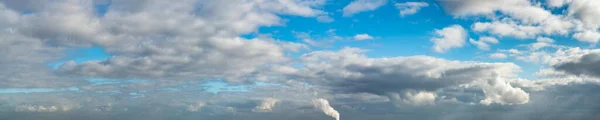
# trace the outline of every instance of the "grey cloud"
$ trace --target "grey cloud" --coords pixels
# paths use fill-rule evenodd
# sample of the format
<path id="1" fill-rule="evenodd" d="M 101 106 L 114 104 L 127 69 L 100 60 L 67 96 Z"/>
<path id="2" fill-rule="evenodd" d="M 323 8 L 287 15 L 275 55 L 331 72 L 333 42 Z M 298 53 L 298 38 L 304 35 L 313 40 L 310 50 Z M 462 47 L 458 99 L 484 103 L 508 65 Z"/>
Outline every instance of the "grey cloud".
<path id="1" fill-rule="evenodd" d="M 591 53 L 587 54 L 582 56 L 582 57 L 575 60 L 561 63 L 554 65 L 553 67 L 558 70 L 561 71 L 576 75 L 585 75 L 597 77 L 600 77 L 600 53 Z"/>
<path id="2" fill-rule="evenodd" d="M 173 3 L 162 1 L 112 1 L 108 11 L 104 16 L 98 16 L 94 11 L 94 3 L 90 2 L 74 0 L 52 2 L 39 7 L 39 10 L 27 15 L 19 15 L 9 10 L 6 15 L 15 16 L 3 21 L 9 21 L 7 27 L 33 38 L 44 39 L 40 46 L 65 47 L 86 47 L 94 45 L 105 48 L 114 57 L 103 61 L 91 61 L 78 64 L 69 61 L 61 66 L 57 72 L 64 75 L 126 79 L 132 78 L 170 80 L 184 80 L 203 78 L 221 78 L 226 77 L 233 82 L 245 82 L 244 77 L 249 77 L 257 71 L 258 67 L 271 63 L 283 62 L 287 60 L 286 52 L 297 51 L 301 44 L 284 42 L 267 38 L 246 39 L 237 36 L 240 34 L 249 33 L 262 26 L 282 25 L 282 21 L 279 15 L 292 15 L 308 17 L 314 17 L 326 13 L 315 8 L 322 5 L 326 1 L 230 1 L 226 2 L 215 0 L 200 1 L 192 0 Z M 27 6 L 36 7 L 27 3 L 13 3 Z"/>
<path id="3" fill-rule="evenodd" d="M 520 89 L 511 86 L 503 79 L 512 77 L 515 72 L 519 71 L 519 67 L 511 63 L 485 63 L 453 61 L 424 56 L 399 57 L 389 58 L 369 58 L 363 55 L 364 50 L 353 48 L 345 48 L 337 52 L 325 51 L 312 52 L 304 55 L 301 59 L 304 65 L 298 72 L 288 75 L 292 79 L 305 80 L 313 85 L 322 86 L 330 89 L 334 92 L 345 93 L 370 93 L 380 95 L 399 94 L 408 96 L 401 96 L 407 98 L 416 97 L 412 95 L 424 95 L 429 96 L 426 91 L 435 91 L 445 88 L 456 87 L 462 85 L 470 85 L 485 91 L 487 97 L 492 101 L 491 103 L 509 104 L 513 103 L 518 104 L 527 103 L 528 95 Z M 500 99 L 517 97 L 518 101 L 505 101 Z M 495 96 L 505 96 L 507 97 L 493 98 Z M 507 90 L 515 92 L 501 92 Z M 500 92 L 497 95 L 495 91 Z"/>

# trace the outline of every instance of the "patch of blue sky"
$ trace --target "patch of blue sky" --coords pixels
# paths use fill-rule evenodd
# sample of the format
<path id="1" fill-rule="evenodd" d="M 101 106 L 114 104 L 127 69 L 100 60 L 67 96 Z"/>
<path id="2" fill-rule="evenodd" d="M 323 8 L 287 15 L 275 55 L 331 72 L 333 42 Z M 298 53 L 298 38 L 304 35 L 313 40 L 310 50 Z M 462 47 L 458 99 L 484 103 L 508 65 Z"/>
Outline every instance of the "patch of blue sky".
<path id="1" fill-rule="evenodd" d="M 62 60 L 55 62 L 48 63 L 48 65 L 54 69 L 58 68 L 61 65 L 68 61 L 72 60 L 76 62 L 76 63 L 80 63 L 88 61 L 99 60 L 104 60 L 109 58 L 113 56 L 109 54 L 108 54 L 103 47 L 102 47 L 94 46 L 96 47 L 84 48 L 73 48 L 69 50 L 66 51 L 67 55 L 69 55 L 65 58 L 62 58 Z"/>
<path id="2" fill-rule="evenodd" d="M 39 93 L 56 92 L 63 92 L 67 91 L 78 92 L 80 91 L 80 89 L 76 87 L 71 87 L 67 88 L 6 88 L 0 89 L 0 94 L 10 94 L 27 93 Z"/>
<path id="3" fill-rule="evenodd" d="M 86 78 L 88 79 L 83 79 L 90 83 L 90 85 L 96 86 L 101 85 L 119 84 L 133 83 L 137 83 L 152 82 L 148 80 L 138 79 L 126 79 L 128 80 L 115 79 L 97 78 Z"/>
<path id="4" fill-rule="evenodd" d="M 95 4 L 94 5 L 96 13 L 97 16 L 102 17 L 108 12 L 108 8 L 109 8 L 111 4 L 111 0 L 95 0 Z"/>
<path id="5" fill-rule="evenodd" d="M 104 94 L 114 94 L 112 95 L 117 94 L 122 94 L 122 92 L 118 90 L 111 90 L 107 91 L 94 91 L 95 93 Z"/>
<path id="6" fill-rule="evenodd" d="M 221 92 L 248 92 L 248 85 L 232 85 L 222 81 L 210 81 L 212 82 L 208 82 L 201 85 L 205 87 L 204 91 L 212 93 L 217 94 Z"/>
<path id="7" fill-rule="evenodd" d="M 146 95 L 141 93 L 135 92 L 131 92 L 128 94 L 134 98 L 142 97 L 146 97 Z"/>

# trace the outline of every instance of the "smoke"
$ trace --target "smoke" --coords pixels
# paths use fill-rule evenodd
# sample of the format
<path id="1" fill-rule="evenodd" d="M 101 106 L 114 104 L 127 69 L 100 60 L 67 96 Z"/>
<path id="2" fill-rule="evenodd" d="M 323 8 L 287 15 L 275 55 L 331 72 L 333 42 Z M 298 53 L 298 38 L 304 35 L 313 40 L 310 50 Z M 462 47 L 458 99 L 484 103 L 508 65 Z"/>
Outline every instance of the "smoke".
<path id="1" fill-rule="evenodd" d="M 273 108 L 275 105 L 279 100 L 274 98 L 265 98 L 267 99 L 263 99 L 260 104 L 253 109 L 254 112 L 270 112 L 274 109 Z"/>
<path id="2" fill-rule="evenodd" d="M 334 118 L 336 119 L 334 120 L 340 120 L 340 116 L 338 111 L 337 111 L 333 108 L 332 108 L 327 100 L 320 98 L 312 101 L 313 104 L 315 108 L 319 109 L 325 113 L 325 114 Z"/>

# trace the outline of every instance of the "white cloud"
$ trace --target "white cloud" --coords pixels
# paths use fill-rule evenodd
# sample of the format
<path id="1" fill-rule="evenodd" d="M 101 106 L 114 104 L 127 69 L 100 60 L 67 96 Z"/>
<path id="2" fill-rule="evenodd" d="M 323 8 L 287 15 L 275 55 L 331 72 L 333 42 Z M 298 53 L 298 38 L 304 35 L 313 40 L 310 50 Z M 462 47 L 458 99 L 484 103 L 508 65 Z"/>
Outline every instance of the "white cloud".
<path id="1" fill-rule="evenodd" d="M 417 91 L 419 92 L 413 91 L 408 91 L 401 95 L 397 93 L 391 92 L 393 93 L 388 93 L 387 95 L 391 101 L 392 102 L 398 107 L 402 107 L 402 105 L 411 105 L 416 106 L 431 105 L 435 105 L 437 95 L 435 93 L 423 91 Z"/>
<path id="2" fill-rule="evenodd" d="M 541 33 L 541 28 L 534 26 L 526 26 L 520 25 L 514 22 L 502 22 L 496 21 L 498 22 L 490 22 L 492 23 L 486 22 L 484 23 L 478 22 L 472 25 L 471 27 L 474 31 L 479 32 L 488 32 L 495 35 L 502 36 L 510 36 L 523 39 L 526 38 L 531 38 L 536 36 L 536 35 Z"/>
<path id="3" fill-rule="evenodd" d="M 472 39 L 469 39 L 469 41 L 471 44 L 475 44 L 480 50 L 490 50 L 490 45 L 488 44 L 497 44 L 498 42 L 499 41 L 495 38 L 491 37 L 480 37 L 479 41 L 476 41 Z"/>
<path id="4" fill-rule="evenodd" d="M 575 17 L 583 23 L 584 28 L 588 29 L 592 29 L 595 30 L 600 28 L 600 21 L 597 20 L 600 19 L 600 8 L 597 6 L 600 6 L 600 1 L 596 0 L 572 0 L 568 6 L 567 11 L 569 16 Z"/>
<path id="5" fill-rule="evenodd" d="M 552 46 L 556 46 L 552 44 L 554 41 L 553 39 L 545 37 L 538 37 L 536 43 L 532 43 L 530 46 L 530 49 L 533 50 L 537 50 L 542 48 Z"/>
<path id="6" fill-rule="evenodd" d="M 496 59 L 503 59 L 507 58 L 507 55 L 502 53 L 492 53 L 494 54 L 490 54 L 489 57 L 489 58 Z"/>
<path id="7" fill-rule="evenodd" d="M 468 34 L 464 28 L 462 26 L 458 25 L 452 25 L 447 27 L 440 30 L 438 29 L 435 30 L 436 35 L 440 36 L 439 37 L 431 38 L 430 41 L 434 43 L 434 45 L 432 49 L 436 52 L 441 53 L 443 53 L 449 50 L 449 49 L 462 47 L 464 45 L 467 38 Z"/>
<path id="8" fill-rule="evenodd" d="M 357 0 L 353 1 L 349 4 L 343 8 L 343 16 L 347 16 L 345 17 L 351 16 L 358 13 L 367 11 L 371 11 L 375 10 L 380 7 L 386 4 L 387 4 L 387 0 Z"/>
<path id="9" fill-rule="evenodd" d="M 198 103 L 188 105 L 187 109 L 186 110 L 191 112 L 195 112 L 199 110 L 205 106 L 205 103 L 203 102 L 196 102 Z"/>
<path id="10" fill-rule="evenodd" d="M 266 98 L 262 100 L 253 110 L 255 112 L 270 112 L 274 109 L 273 108 L 278 101 L 279 103 L 279 100 L 274 98 Z"/>
<path id="11" fill-rule="evenodd" d="M 483 92 L 486 93 L 486 99 L 480 101 L 481 105 L 482 104 L 488 105 L 493 103 L 504 104 L 512 105 L 515 104 L 523 104 L 528 103 L 530 98 L 528 93 L 523 90 L 520 88 L 513 87 L 509 82 L 504 81 L 504 79 L 499 77 L 492 77 L 492 78 L 485 82 L 482 86 Z M 493 76 L 497 76 L 495 72 Z"/>
<path id="12" fill-rule="evenodd" d="M 238 37 L 238 35 L 252 32 L 263 26 L 281 25 L 283 22 L 279 15 L 288 15 L 308 17 L 315 17 L 326 13 L 315 8 L 324 4 L 324 1 L 188 1 L 180 2 L 152 1 L 144 1 L 143 3 L 129 4 L 124 1 L 116 1 L 111 4 L 110 10 L 101 19 L 96 17 L 93 12 L 76 14 L 79 20 L 72 22 L 58 20 L 54 23 L 48 25 L 63 25 L 61 26 L 49 26 L 60 30 L 48 29 L 49 32 L 68 33 L 76 33 L 79 37 L 66 40 L 57 40 L 56 43 L 80 45 L 76 40 L 80 40 L 84 43 L 94 43 L 102 46 L 115 57 L 101 61 L 90 61 L 82 63 L 67 62 L 57 69 L 61 74 L 77 76 L 128 79 L 132 78 L 156 80 L 187 80 L 201 78 L 226 78 L 230 82 L 243 82 L 258 72 L 258 67 L 288 60 L 283 52 L 296 51 L 301 45 L 294 43 L 278 41 L 267 37 L 260 37 L 249 39 Z M 60 7 L 63 8 L 93 8 L 93 6 L 74 4 L 73 7 Z M 76 28 L 61 30 L 60 29 L 75 26 L 70 24 L 78 24 Z M 84 21 L 88 23 L 74 23 Z M 33 12 L 34 16 L 39 14 Z M 201 8 L 198 4 L 203 4 Z"/>
<path id="13" fill-rule="evenodd" d="M 583 42 L 594 43 L 598 43 L 596 42 L 600 41 L 600 33 L 597 31 L 589 30 L 587 30 L 582 32 L 576 33 L 572 37 L 579 41 Z"/>
<path id="14" fill-rule="evenodd" d="M 15 107 L 15 111 L 20 112 L 64 112 L 69 111 L 73 108 L 69 106 L 52 106 L 36 105 L 26 104 L 24 105 L 19 105 Z"/>
<path id="15" fill-rule="evenodd" d="M 397 3 L 395 4 L 396 8 L 400 10 L 400 16 L 402 16 L 416 14 L 421 8 L 429 6 L 429 4 L 425 2 L 407 2 L 403 3 Z"/>
<path id="16" fill-rule="evenodd" d="M 370 40 L 375 39 L 373 37 L 367 34 L 358 34 L 353 37 L 355 41 L 356 40 Z"/>
<path id="17" fill-rule="evenodd" d="M 319 16 L 317 17 L 317 21 L 323 23 L 330 23 L 335 21 L 332 17 L 325 15 L 321 16 Z"/>

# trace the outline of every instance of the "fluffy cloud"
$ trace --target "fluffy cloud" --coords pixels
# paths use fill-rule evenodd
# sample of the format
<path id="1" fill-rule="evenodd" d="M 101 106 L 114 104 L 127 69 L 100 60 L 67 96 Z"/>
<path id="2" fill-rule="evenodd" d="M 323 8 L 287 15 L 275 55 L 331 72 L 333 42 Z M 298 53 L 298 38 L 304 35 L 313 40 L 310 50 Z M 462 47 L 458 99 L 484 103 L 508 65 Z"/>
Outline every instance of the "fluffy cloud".
<path id="1" fill-rule="evenodd" d="M 461 26 L 459 25 L 452 25 L 442 29 L 436 29 L 434 33 L 440 37 L 438 37 L 433 38 L 429 40 L 434 43 L 434 45 L 432 49 L 436 52 L 441 53 L 443 53 L 449 50 L 449 49 L 462 47 L 464 45 L 468 35 L 467 31 Z"/>
<path id="2" fill-rule="evenodd" d="M 480 103 L 487 105 L 494 103 L 503 104 L 524 104 L 529 102 L 529 94 L 520 88 L 516 88 L 509 84 L 509 83 L 498 77 L 492 77 L 492 78 L 486 81 L 484 81 L 488 83 L 484 83 L 482 89 L 486 96 L 486 99 L 480 101 Z M 492 76 L 496 76 L 498 75 L 494 72 Z"/>
<path id="3" fill-rule="evenodd" d="M 380 7 L 386 4 L 387 2 L 387 0 L 357 0 L 353 1 L 349 4 L 345 6 L 342 10 L 343 12 L 343 16 L 351 16 L 358 13 L 367 11 L 371 11 L 375 10 Z"/>
<path id="4" fill-rule="evenodd" d="M 600 9 L 596 6 L 600 5 L 600 1 L 592 0 L 574 0 L 570 1 L 566 1 L 571 3 L 567 5 L 569 6 L 567 10 L 569 16 L 573 16 L 579 20 L 584 24 L 585 28 L 594 29 L 598 29 L 600 26 L 600 22 L 598 22 L 598 19 L 600 19 Z"/>
<path id="5" fill-rule="evenodd" d="M 328 117 L 354 119 L 488 119 L 492 120 L 511 119 L 596 119 L 600 104 L 595 104 L 600 98 L 596 93 L 599 89 L 596 69 L 598 49 L 568 48 L 554 44 L 553 40 L 538 36 L 555 34 L 570 35 L 574 28 L 576 37 L 587 38 L 586 31 L 594 31 L 594 21 L 588 21 L 596 12 L 588 5 L 565 0 L 549 4 L 553 6 L 572 5 L 582 5 L 580 9 L 569 9 L 571 16 L 550 15 L 536 3 L 520 2 L 516 0 L 500 2 L 490 0 L 470 1 L 441 1 L 467 8 L 449 8 L 450 13 L 462 17 L 480 14 L 490 15 L 499 12 L 507 15 L 489 16 L 492 21 L 471 26 L 481 34 L 489 33 L 498 36 L 538 38 L 536 43 L 526 45 L 527 50 L 516 49 L 500 50 L 489 56 L 497 58 L 513 57 L 520 60 L 546 64 L 554 67 L 541 70 L 536 74 L 545 78 L 537 80 L 524 80 L 515 75 L 521 69 L 513 63 L 489 63 L 474 61 L 456 61 L 427 56 L 418 56 L 371 58 L 364 54 L 366 50 L 354 48 L 345 48 L 339 51 L 313 51 L 298 58 L 291 57 L 287 54 L 306 48 L 304 44 L 282 41 L 265 36 L 246 38 L 239 35 L 255 33 L 260 27 L 284 25 L 286 20 L 279 16 L 321 17 L 331 15 L 319 9 L 325 4 L 325 0 L 297 1 L 292 0 L 258 1 L 233 0 L 229 1 L 210 0 L 162 1 L 112 1 L 106 13 L 97 13 L 94 8 L 97 1 L 64 0 L 45 2 L 26 0 L 16 1 L 0 0 L 0 66 L 8 68 L 0 70 L 0 88 L 11 88 L 18 87 L 23 89 L 4 89 L 18 94 L 1 93 L 0 98 L 0 119 L 116 119 L 251 119 L 320 119 Z M 432 39 L 438 52 L 463 46 L 468 38 L 464 28 L 455 25 L 436 31 L 437 38 Z M 75 48 L 87 48 L 92 46 L 104 48 L 112 57 L 104 60 L 90 61 L 67 61 L 55 70 L 47 65 L 71 57 L 65 52 Z M 237 89 L 248 92 L 225 91 L 214 93 L 209 92 L 211 85 L 204 79 L 222 79 L 232 82 L 245 82 L 264 80 L 259 84 L 246 84 Z M 375 9 L 383 5 L 363 4 L 358 0 L 350 4 L 347 12 L 352 14 Z M 497 40 L 483 37 L 469 42 L 482 46 L 497 43 Z M 104 81 L 82 80 L 89 77 L 116 78 Z M 353 36 L 340 37 L 331 32 L 329 38 L 351 40 Z M 31 87 L 49 90 L 37 93 L 26 91 Z M 419 10 L 408 5 L 406 14 Z M 545 47 L 558 48 L 549 53 Z M 502 20 L 498 17 L 514 17 Z M 148 80 L 126 80 L 136 78 Z M 310 110 L 315 106 L 319 111 Z M 517 6 L 510 9 L 505 6 Z"/>
<path id="6" fill-rule="evenodd" d="M 253 111 L 260 112 L 269 112 L 273 111 L 273 108 L 278 101 L 279 103 L 279 100 L 278 99 L 270 98 L 266 98 L 262 100 L 253 110 Z"/>
<path id="7" fill-rule="evenodd" d="M 356 40 L 368 40 L 375 39 L 373 37 L 367 34 L 358 34 L 353 37 L 355 41 Z"/>
<path id="8" fill-rule="evenodd" d="M 495 38 L 491 37 L 479 37 L 481 38 L 477 41 L 473 40 L 474 39 L 469 39 L 469 41 L 470 43 L 475 45 L 481 50 L 490 50 L 490 48 L 489 44 L 497 44 L 498 42 L 499 41 Z"/>
<path id="9" fill-rule="evenodd" d="M 393 103 L 398 107 L 402 107 L 402 105 L 414 105 L 418 106 L 425 105 L 433 105 L 435 104 L 436 94 L 431 92 L 419 91 L 420 92 L 411 91 L 407 91 L 409 92 L 405 92 L 402 96 L 400 94 L 396 93 L 388 93 L 388 96 Z"/>
<path id="10" fill-rule="evenodd" d="M 598 43 L 596 42 L 600 41 L 600 33 L 596 31 L 591 30 L 587 30 L 582 32 L 576 33 L 572 36 L 577 40 L 584 42 L 593 43 Z"/>
<path id="11" fill-rule="evenodd" d="M 514 22 L 491 22 L 493 23 L 485 22 L 486 23 L 477 22 L 471 26 L 472 29 L 477 32 L 488 32 L 495 35 L 502 36 L 509 36 L 519 38 L 531 38 L 535 36 L 541 32 L 540 28 L 535 26 L 520 25 Z"/>
<path id="12" fill-rule="evenodd" d="M 397 3 L 395 4 L 396 8 L 400 10 L 400 16 L 410 15 L 415 14 L 422 8 L 424 7 L 428 7 L 430 5 L 424 2 L 407 2 L 405 3 Z"/>
<path id="13" fill-rule="evenodd" d="M 96 44 L 105 48 L 113 57 L 107 60 L 99 61 L 92 61 L 81 63 L 67 62 L 58 69 L 59 73 L 67 75 L 124 79 L 137 78 L 143 79 L 176 80 L 183 80 L 196 79 L 201 77 L 212 78 L 230 77 L 230 81 L 244 81 L 241 77 L 256 71 L 256 67 L 271 63 L 281 62 L 287 59 L 283 53 L 297 50 L 298 44 L 282 42 L 268 38 L 261 38 L 247 39 L 238 37 L 239 34 L 252 32 L 261 26 L 281 25 L 281 18 L 277 15 L 291 15 L 309 17 L 315 17 L 325 13 L 312 7 L 323 5 L 323 1 L 232 1 L 226 2 L 209 0 L 211 1 L 189 1 L 167 4 L 161 1 L 145 1 L 140 3 L 132 4 L 122 1 L 113 2 L 104 16 L 100 18 L 86 8 L 93 8 L 89 2 L 70 1 L 66 2 L 57 2 L 58 7 L 50 7 L 45 11 L 39 13 L 35 12 L 30 15 L 38 18 L 31 20 L 55 20 L 53 21 L 25 22 L 45 25 L 34 29 L 26 27 L 22 30 L 33 30 L 36 36 L 51 39 L 49 44 L 64 45 L 74 45 L 78 46 L 92 44 Z M 55 17 L 61 14 L 67 14 L 72 17 Z M 73 35 L 65 38 L 61 34 Z M 82 25 L 87 27 L 69 27 Z M 77 9 L 72 10 L 66 8 Z"/>

